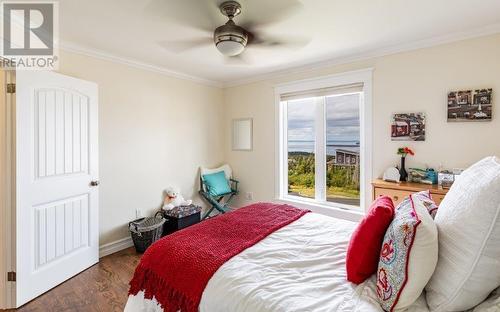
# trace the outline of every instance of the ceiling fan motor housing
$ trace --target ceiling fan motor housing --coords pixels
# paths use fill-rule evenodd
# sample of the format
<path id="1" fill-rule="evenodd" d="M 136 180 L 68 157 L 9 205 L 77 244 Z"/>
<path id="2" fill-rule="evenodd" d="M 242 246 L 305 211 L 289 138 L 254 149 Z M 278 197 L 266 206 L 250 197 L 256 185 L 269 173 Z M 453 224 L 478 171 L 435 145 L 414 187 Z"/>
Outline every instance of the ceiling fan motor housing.
<path id="1" fill-rule="evenodd" d="M 248 39 L 248 35 L 245 29 L 237 25 L 230 19 L 226 24 L 216 28 L 214 35 L 214 41 L 216 45 L 223 41 L 228 41 L 226 40 L 234 41 L 238 42 L 244 46 L 246 46 Z"/>
<path id="2" fill-rule="evenodd" d="M 214 36 L 214 42 L 216 46 L 220 52 L 227 56 L 234 56 L 239 54 L 243 51 L 246 46 L 248 42 L 248 34 L 245 29 L 235 24 L 231 18 L 226 24 L 219 27 L 215 29 Z"/>

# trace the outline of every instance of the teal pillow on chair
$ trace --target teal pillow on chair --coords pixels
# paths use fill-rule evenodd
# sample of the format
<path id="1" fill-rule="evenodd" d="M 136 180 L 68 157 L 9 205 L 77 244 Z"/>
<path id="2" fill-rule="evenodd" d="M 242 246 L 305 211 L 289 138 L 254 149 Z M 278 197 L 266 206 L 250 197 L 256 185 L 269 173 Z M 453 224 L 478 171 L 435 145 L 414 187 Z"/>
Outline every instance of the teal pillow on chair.
<path id="1" fill-rule="evenodd" d="M 219 196 L 225 194 L 230 193 L 231 191 L 229 184 L 225 176 L 225 172 L 224 171 L 220 171 L 215 173 L 204 175 L 202 177 L 208 189 L 208 192 L 213 196 Z"/>

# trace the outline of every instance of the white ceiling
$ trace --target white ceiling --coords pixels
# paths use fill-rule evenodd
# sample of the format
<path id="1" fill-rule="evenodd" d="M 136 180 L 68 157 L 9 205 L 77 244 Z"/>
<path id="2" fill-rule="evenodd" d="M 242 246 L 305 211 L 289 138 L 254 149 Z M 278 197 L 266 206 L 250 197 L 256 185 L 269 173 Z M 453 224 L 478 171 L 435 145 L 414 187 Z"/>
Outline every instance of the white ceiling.
<path id="1" fill-rule="evenodd" d="M 210 42 L 211 33 L 190 26 L 199 26 L 213 29 L 227 21 L 218 11 L 219 0 L 60 0 L 59 12 L 60 20 L 60 34 L 63 45 L 93 50 L 164 69 L 224 84 L 286 69 L 378 50 L 461 33 L 469 33 L 486 29 L 500 32 L 500 0 L 492 0 L 319 0 L 240 0 L 244 11 L 235 19 L 236 23 L 264 25 L 258 28 L 259 33 L 268 36 L 291 36 L 295 39 L 306 40 L 307 44 L 300 48 L 250 48 L 244 52 L 246 63 L 228 63 L 211 44 L 181 52 L 177 41 L 199 39 Z M 274 23 L 268 23 L 272 16 L 286 16 Z"/>

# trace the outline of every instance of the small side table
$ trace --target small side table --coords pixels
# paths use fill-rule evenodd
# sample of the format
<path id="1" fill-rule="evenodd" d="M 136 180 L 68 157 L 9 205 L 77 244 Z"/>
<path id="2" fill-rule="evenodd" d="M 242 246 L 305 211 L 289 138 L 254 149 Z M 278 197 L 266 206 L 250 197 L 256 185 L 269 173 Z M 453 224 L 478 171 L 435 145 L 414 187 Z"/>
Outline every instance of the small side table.
<path id="1" fill-rule="evenodd" d="M 170 210 L 165 210 L 161 209 L 158 213 L 161 213 L 164 219 L 166 220 L 163 226 L 163 231 L 162 236 L 170 234 L 178 230 L 182 229 L 200 222 L 201 216 L 201 207 L 193 204 L 186 206 L 179 206 L 174 208 Z"/>

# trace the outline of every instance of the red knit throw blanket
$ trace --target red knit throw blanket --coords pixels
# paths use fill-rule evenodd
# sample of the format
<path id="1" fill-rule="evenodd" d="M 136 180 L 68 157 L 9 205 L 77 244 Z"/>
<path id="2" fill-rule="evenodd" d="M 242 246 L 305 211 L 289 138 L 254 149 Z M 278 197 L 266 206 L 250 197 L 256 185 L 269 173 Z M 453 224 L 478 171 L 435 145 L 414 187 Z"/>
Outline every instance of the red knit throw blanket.
<path id="1" fill-rule="evenodd" d="M 244 250 L 252 246 L 270 234 L 296 220 L 308 212 L 288 205 L 282 205 L 267 203 L 257 203 L 213 218 L 172 234 L 158 241 L 148 248 L 141 260 L 130 283 L 129 294 L 134 295 L 143 290 L 147 299 L 155 298 L 166 312 L 196 312 L 206 285 L 215 272 L 227 261 Z"/>

